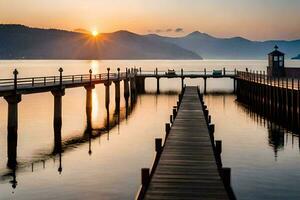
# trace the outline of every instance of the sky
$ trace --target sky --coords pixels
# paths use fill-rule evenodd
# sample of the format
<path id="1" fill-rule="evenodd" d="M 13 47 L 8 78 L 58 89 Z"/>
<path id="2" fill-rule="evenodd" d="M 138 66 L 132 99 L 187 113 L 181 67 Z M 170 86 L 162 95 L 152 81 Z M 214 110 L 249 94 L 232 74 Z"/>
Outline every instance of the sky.
<path id="1" fill-rule="evenodd" d="M 261 40 L 280 39 L 291 40 L 300 38 L 300 0 L 0 0 L 0 23 L 11 24 L 23 24 L 33 27 L 67 29 L 65 30 L 85 29 L 89 31 L 108 32 L 113 32 L 119 30 L 126 30 L 142 34 L 157 33 L 161 35 L 176 36 L 182 36 L 194 31 L 200 31 L 218 37 L 230 37 L 239 36 L 254 40 Z"/>

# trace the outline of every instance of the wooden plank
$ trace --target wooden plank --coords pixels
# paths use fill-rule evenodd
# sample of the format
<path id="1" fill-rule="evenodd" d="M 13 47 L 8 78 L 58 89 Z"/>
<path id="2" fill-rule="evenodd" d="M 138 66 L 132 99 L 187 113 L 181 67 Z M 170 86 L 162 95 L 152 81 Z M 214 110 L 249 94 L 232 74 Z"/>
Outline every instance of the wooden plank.
<path id="1" fill-rule="evenodd" d="M 144 198 L 148 200 L 155 199 L 229 199 L 228 195 L 218 171 L 210 138 L 201 103 L 200 103 L 196 87 L 187 87 L 185 90 L 182 101 L 175 120 L 173 124 L 166 142 L 158 164 L 154 173 L 150 181 L 150 183 Z"/>

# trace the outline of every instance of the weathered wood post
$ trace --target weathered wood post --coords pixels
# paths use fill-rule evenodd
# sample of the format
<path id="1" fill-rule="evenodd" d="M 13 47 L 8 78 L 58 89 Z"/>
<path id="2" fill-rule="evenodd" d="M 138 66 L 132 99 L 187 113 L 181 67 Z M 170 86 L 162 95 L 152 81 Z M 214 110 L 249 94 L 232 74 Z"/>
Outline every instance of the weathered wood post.
<path id="1" fill-rule="evenodd" d="M 217 164 L 220 169 L 222 166 L 221 154 L 222 152 L 222 141 L 220 140 L 216 140 L 215 142 L 216 152 Z"/>
<path id="2" fill-rule="evenodd" d="M 292 78 L 292 87 L 290 91 L 290 110 L 292 121 L 294 120 L 294 78 Z"/>
<path id="3" fill-rule="evenodd" d="M 90 83 L 89 85 L 84 86 L 84 87 L 86 90 L 86 109 L 87 125 L 87 129 L 88 131 L 92 129 L 92 118 L 91 120 L 92 116 L 92 91 L 95 87 L 95 85 Z"/>
<path id="4" fill-rule="evenodd" d="M 66 95 L 65 94 L 65 90 L 63 89 L 55 89 L 57 90 L 52 90 L 51 92 L 54 97 L 54 119 L 53 123 L 54 127 L 61 127 L 62 123 L 62 96 Z"/>
<path id="5" fill-rule="evenodd" d="M 202 78 L 204 79 L 204 94 L 208 93 L 207 92 L 207 77 Z"/>
<path id="6" fill-rule="evenodd" d="M 116 110 L 119 111 L 120 107 L 120 68 L 117 68 L 117 80 L 114 81 L 115 87 L 115 102 Z"/>
<path id="7" fill-rule="evenodd" d="M 145 188 L 148 186 L 150 179 L 150 169 L 148 168 L 142 168 L 141 171 L 141 179 L 142 187 Z"/>
<path id="8" fill-rule="evenodd" d="M 299 127 L 300 123 L 300 79 L 298 79 L 297 84 L 297 112 L 298 120 L 297 118 L 298 124 Z"/>
<path id="9" fill-rule="evenodd" d="M 222 176 L 225 187 L 227 188 L 231 187 L 231 169 L 229 168 L 222 168 Z"/>
<path id="10" fill-rule="evenodd" d="M 110 68 L 107 68 L 107 79 L 105 83 L 104 82 L 105 88 L 105 104 L 107 109 L 109 108 L 110 100 L 110 83 L 111 85 L 110 76 Z"/>
<path id="11" fill-rule="evenodd" d="M 157 94 L 161 93 L 160 92 L 160 83 L 159 80 L 160 82 L 159 78 L 160 79 L 158 75 L 158 70 L 156 67 L 155 71 L 157 84 Z"/>
<path id="12" fill-rule="evenodd" d="M 215 125 L 213 124 L 209 124 L 209 127 L 208 125 L 211 140 L 212 144 L 214 141 L 214 137 Z"/>
<path id="13" fill-rule="evenodd" d="M 61 157 L 62 147 L 62 146 L 61 127 L 62 129 L 61 124 L 57 124 L 55 125 L 54 126 L 54 145 L 53 152 L 51 153 L 55 154 L 59 153 Z M 58 170 L 60 173 L 62 170 L 61 161 L 60 159 L 60 164 Z"/>
<path id="14" fill-rule="evenodd" d="M 8 112 L 7 131 L 7 154 L 8 158 L 7 165 L 10 169 L 16 166 L 17 162 L 16 158 L 17 156 L 17 146 L 18 132 L 17 134 L 18 128 L 18 104 L 21 100 L 21 95 L 19 94 L 13 94 L 15 95 L 5 96 L 4 97 L 8 104 Z"/>
<path id="15" fill-rule="evenodd" d="M 286 116 L 287 118 L 285 119 L 288 119 L 289 113 L 289 93 L 288 82 L 288 78 L 286 78 L 286 85 L 285 92 L 286 96 L 285 94 L 286 102 L 285 100 L 286 104 L 285 106 Z"/>
<path id="16" fill-rule="evenodd" d="M 263 96 L 262 91 L 263 91 L 262 78 L 262 71 L 259 71 L 259 94 L 258 94 L 260 106 L 262 104 L 262 100 Z"/>
<path id="17" fill-rule="evenodd" d="M 125 76 L 126 75 L 125 79 L 123 80 L 124 82 L 124 96 L 126 101 L 128 101 L 129 95 L 129 90 L 128 75 L 128 69 L 126 68 L 125 74 L 126 72 Z"/>
<path id="18" fill-rule="evenodd" d="M 168 123 L 165 124 L 166 137 L 169 135 L 171 128 L 170 124 Z"/>
<path id="19" fill-rule="evenodd" d="M 173 106 L 173 111 L 174 121 L 176 117 L 177 116 L 177 112 L 176 107 L 174 108 Z"/>
<path id="20" fill-rule="evenodd" d="M 235 67 L 234 72 L 233 85 L 233 87 L 234 91 L 233 91 L 236 95 L 237 91 L 237 74 L 238 76 L 237 71 Z"/>
<path id="21" fill-rule="evenodd" d="M 132 68 L 130 69 L 129 70 L 130 74 L 129 76 L 130 88 L 130 92 L 131 102 L 134 102 L 135 100 L 136 95 L 134 81 L 134 77 L 133 79 L 134 73 L 133 68 Z"/>
<path id="22" fill-rule="evenodd" d="M 181 69 L 181 90 L 183 90 L 184 86 L 184 82 L 183 69 Z"/>
<path id="23" fill-rule="evenodd" d="M 155 141 L 155 150 L 158 155 L 161 153 L 162 149 L 162 139 L 160 138 L 156 138 Z"/>

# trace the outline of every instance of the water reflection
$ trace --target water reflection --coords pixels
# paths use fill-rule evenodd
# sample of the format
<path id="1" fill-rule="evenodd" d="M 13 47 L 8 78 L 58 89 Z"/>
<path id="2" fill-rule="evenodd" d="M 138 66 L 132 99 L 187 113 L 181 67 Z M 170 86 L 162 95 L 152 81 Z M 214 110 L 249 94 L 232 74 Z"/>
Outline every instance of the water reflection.
<path id="1" fill-rule="evenodd" d="M 294 127 L 299 125 L 298 124 L 283 117 L 275 110 L 271 110 L 265 107 L 259 105 L 253 106 L 255 105 L 246 105 L 236 102 L 236 104 L 240 107 L 243 112 L 247 113 L 249 117 L 261 126 L 267 128 L 268 136 L 268 142 L 269 146 L 273 148 L 275 161 L 277 159 L 279 151 L 283 150 L 286 145 L 288 145 L 288 138 L 291 137 L 293 142 L 291 144 L 293 148 L 294 142 L 294 137 L 298 138 L 299 144 L 299 149 L 300 151 L 299 129 Z"/>
<path id="2" fill-rule="evenodd" d="M 93 119 L 98 117 L 96 111 L 99 112 L 99 104 L 96 91 L 94 91 L 90 88 L 86 88 L 86 128 L 81 136 L 75 136 L 62 140 L 62 120 L 54 120 L 53 127 L 54 133 L 53 150 L 49 153 L 44 153 L 34 156 L 37 158 L 32 161 L 26 162 L 17 162 L 17 131 L 12 132 L 14 133 L 8 132 L 7 143 L 8 151 L 7 167 L 9 171 L 2 174 L 0 174 L 1 179 L 0 180 L 4 181 L 8 180 L 14 190 L 17 186 L 17 172 L 22 171 L 26 171 L 26 168 L 31 167 L 31 171 L 34 172 L 34 166 L 38 165 L 42 162 L 43 170 L 46 166 L 46 161 L 52 158 L 54 162 L 58 159 L 58 166 L 57 170 L 60 175 L 63 171 L 63 167 L 62 158 L 64 153 L 78 147 L 78 146 L 83 144 L 88 143 L 88 155 L 92 156 L 92 140 L 93 140 L 99 137 L 103 134 L 107 134 L 107 138 L 109 141 L 109 133 L 111 129 L 117 126 L 119 130 L 119 125 L 121 121 L 126 120 L 133 110 L 134 109 L 137 97 L 129 103 L 127 97 L 125 107 L 121 107 L 120 103 L 116 105 L 114 111 L 112 115 L 110 113 L 110 107 L 106 105 L 106 115 L 103 120 L 105 122 L 103 127 L 97 128 L 93 128 Z M 44 152 L 48 150 L 40 150 L 37 152 Z"/>
<path id="3" fill-rule="evenodd" d="M 279 126 L 271 122 L 269 122 L 268 125 L 268 132 L 269 144 L 272 148 L 273 147 L 275 159 L 277 158 L 277 155 L 278 151 L 283 149 L 284 148 L 285 140 L 285 134 L 284 129 L 283 129 Z"/>

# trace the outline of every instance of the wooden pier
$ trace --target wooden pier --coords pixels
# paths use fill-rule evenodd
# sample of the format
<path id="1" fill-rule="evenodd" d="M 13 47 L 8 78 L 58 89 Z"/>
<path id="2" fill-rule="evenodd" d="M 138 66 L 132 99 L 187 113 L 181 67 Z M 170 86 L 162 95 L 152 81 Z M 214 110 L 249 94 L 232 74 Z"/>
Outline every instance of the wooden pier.
<path id="1" fill-rule="evenodd" d="M 157 199 L 161 200 L 166 199 L 235 199 L 230 184 L 230 168 L 222 168 L 221 155 L 221 140 L 215 143 L 213 134 L 214 130 L 214 125 L 209 123 L 211 119 L 197 87 L 186 87 L 177 105 L 178 109 L 174 108 L 173 115 L 170 119 L 172 126 L 166 123 L 166 138 L 163 147 L 161 146 L 162 142 L 159 138 L 155 140 L 157 154 L 151 171 L 146 168 L 142 169 L 142 185 L 137 197 L 137 199 Z"/>
<path id="2" fill-rule="evenodd" d="M 251 107 L 262 115 L 280 124 L 289 129 L 299 131 L 300 123 L 300 80 L 290 77 L 276 77 L 268 76 L 263 72 L 253 71 L 251 72 L 237 72 L 237 78 L 236 76 L 237 84 L 237 100 Z"/>
<path id="3" fill-rule="evenodd" d="M 145 93 L 145 79 L 155 77 L 157 80 L 157 93 L 159 93 L 159 79 L 164 78 L 181 78 L 182 88 L 184 83 L 184 78 L 203 78 L 204 80 L 206 91 L 206 78 L 235 78 L 236 70 L 232 71 L 220 70 L 218 74 L 214 74 L 213 71 L 195 71 L 191 72 L 187 71 L 174 72 L 173 74 L 169 74 L 165 71 L 160 71 L 157 69 L 153 72 L 142 71 L 142 68 L 126 68 L 125 72 L 121 72 L 119 67 L 116 72 L 111 72 L 109 67 L 107 69 L 107 73 L 95 74 L 90 70 L 87 74 L 67 75 L 63 75 L 63 69 L 59 67 L 58 71 L 59 75 L 39 77 L 23 77 L 16 69 L 12 72 L 13 78 L 0 79 L 0 97 L 3 97 L 6 101 L 8 105 L 7 128 L 8 154 L 8 166 L 16 166 L 16 146 L 18 138 L 18 106 L 22 100 L 22 96 L 35 93 L 49 92 L 53 95 L 54 103 L 53 124 L 54 130 L 60 130 L 62 123 L 62 100 L 66 89 L 71 88 L 80 87 L 86 89 L 86 109 L 87 113 L 90 113 L 92 108 L 92 91 L 97 84 L 103 84 L 105 87 L 105 104 L 108 111 L 110 100 L 110 87 L 114 82 L 115 90 L 115 100 L 116 110 L 119 110 L 121 97 L 120 90 L 121 83 L 123 80 L 125 102 L 128 106 L 129 97 L 131 104 L 135 102 L 138 94 Z M 88 120 L 87 126 L 91 127 L 90 120 Z M 60 135 L 59 131 L 53 131 L 58 133 L 57 138 L 59 139 Z"/>

